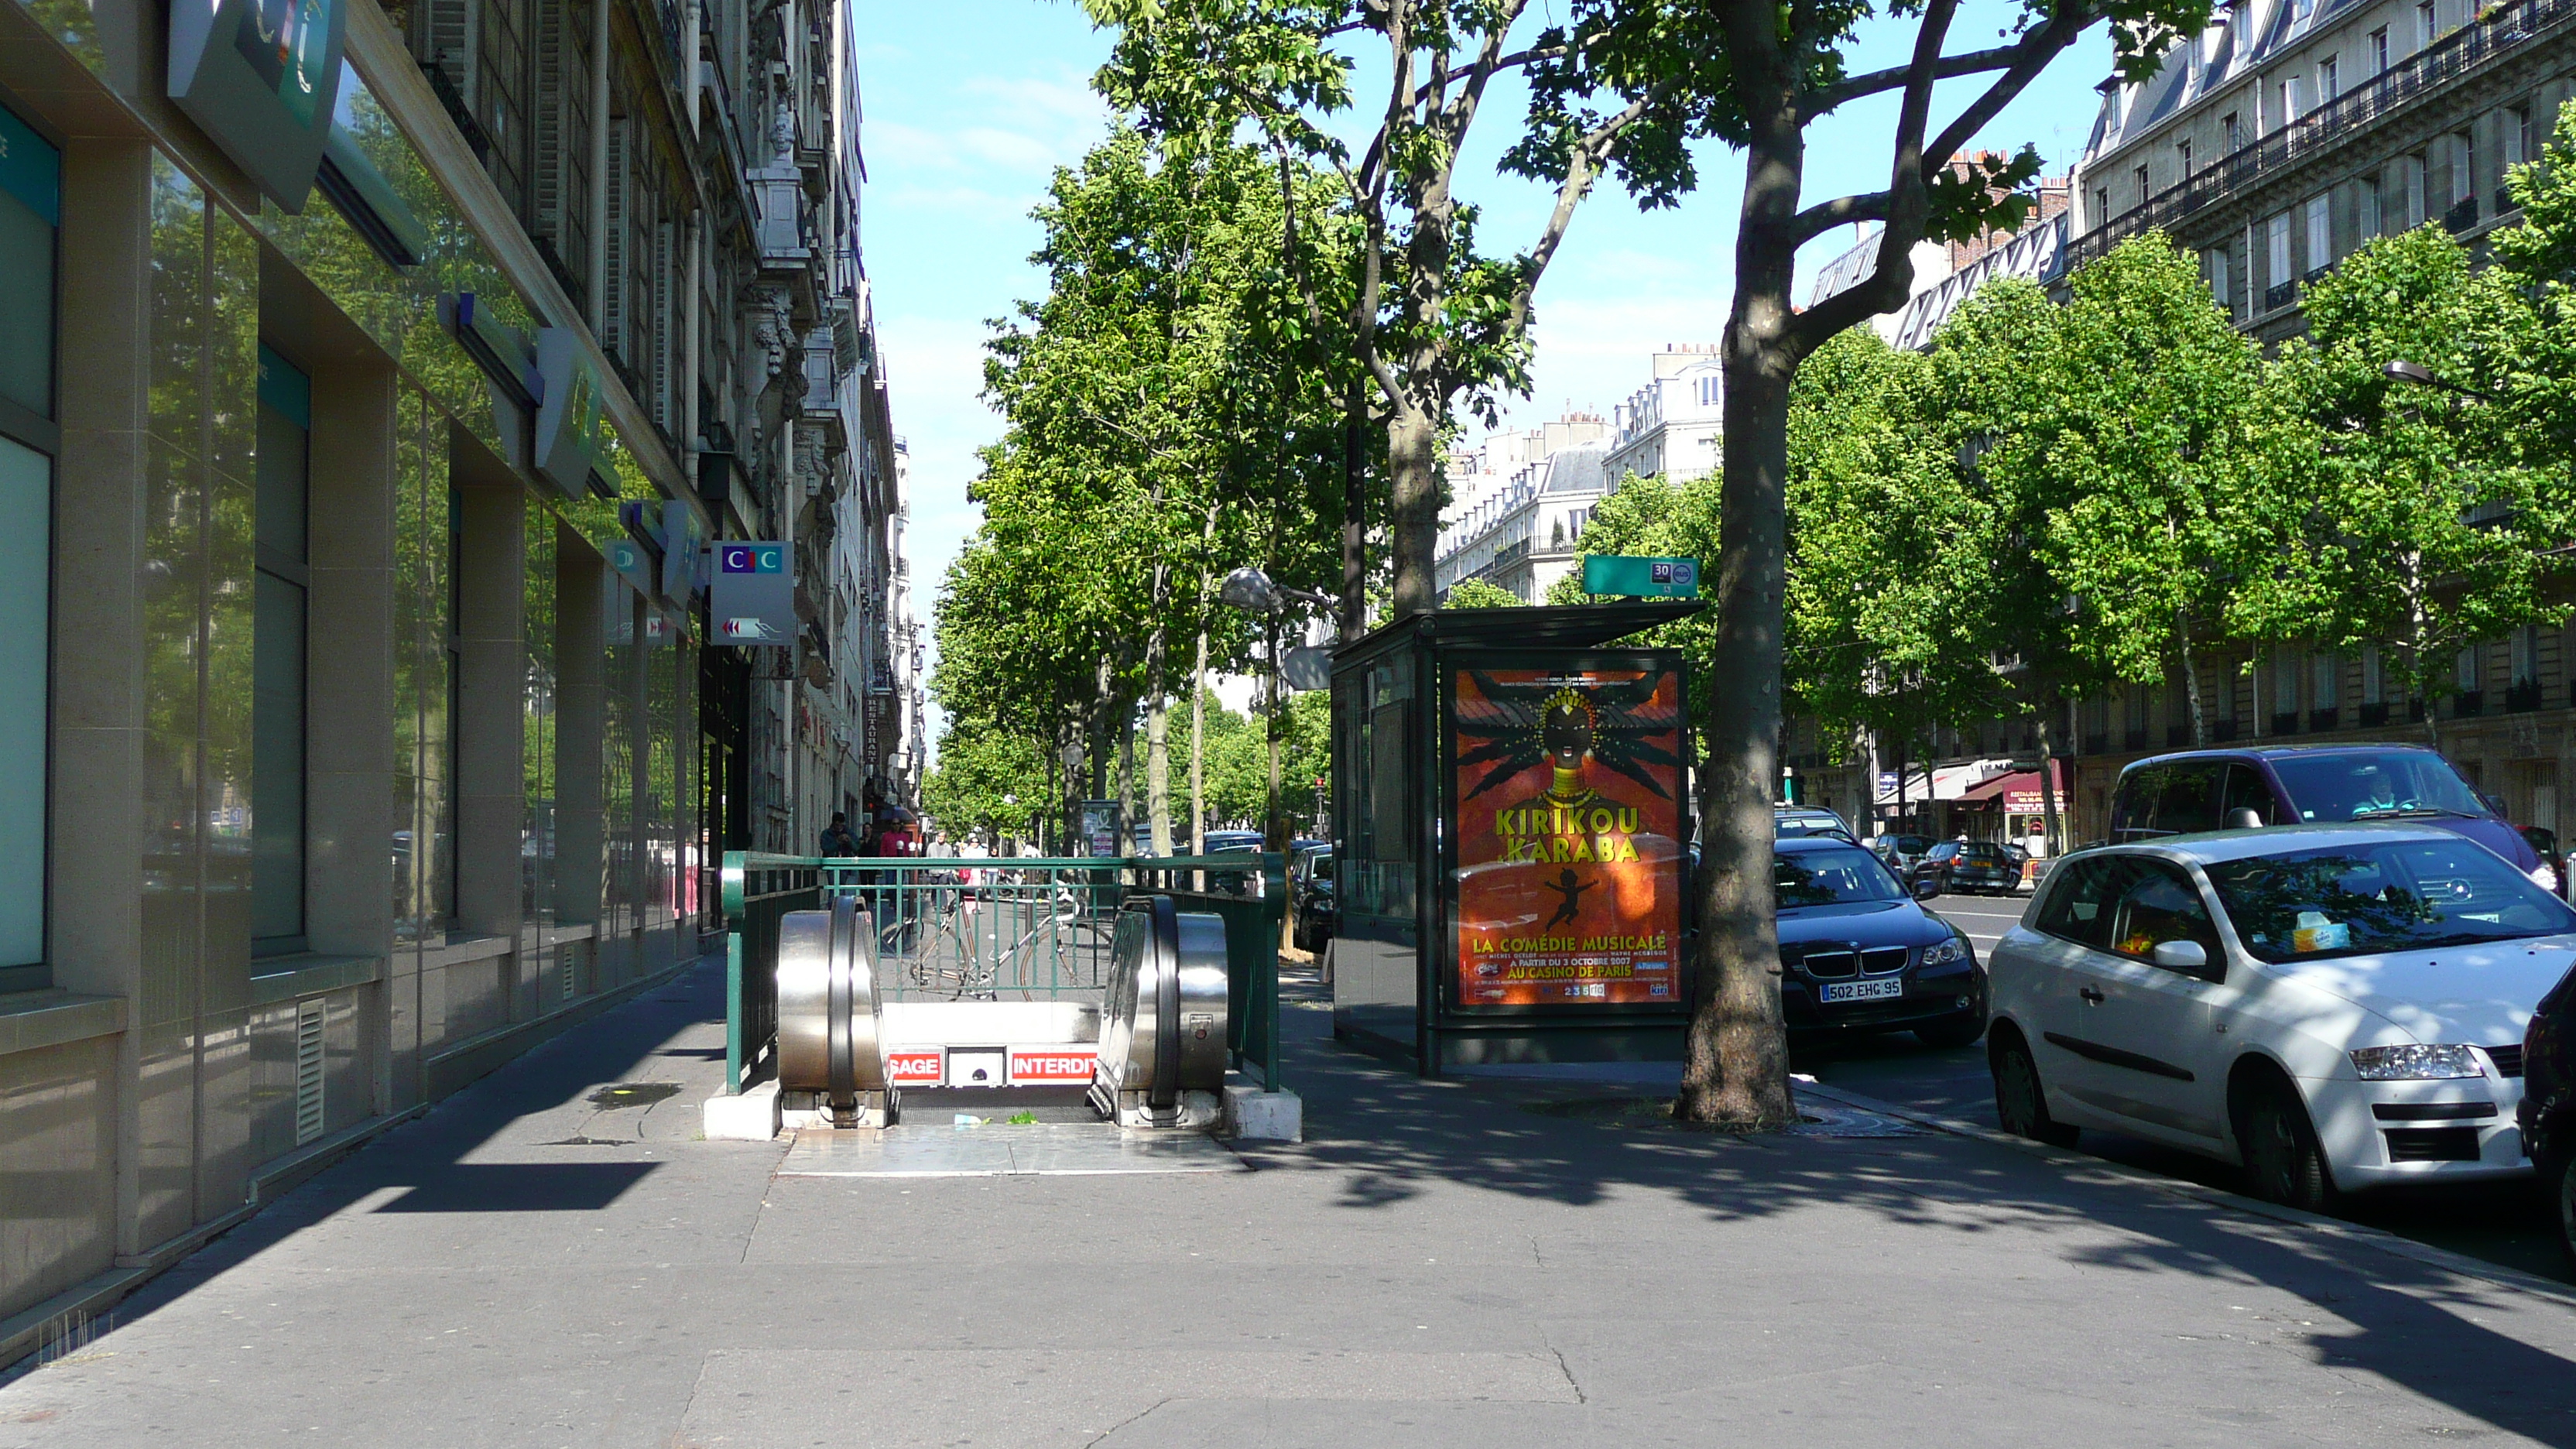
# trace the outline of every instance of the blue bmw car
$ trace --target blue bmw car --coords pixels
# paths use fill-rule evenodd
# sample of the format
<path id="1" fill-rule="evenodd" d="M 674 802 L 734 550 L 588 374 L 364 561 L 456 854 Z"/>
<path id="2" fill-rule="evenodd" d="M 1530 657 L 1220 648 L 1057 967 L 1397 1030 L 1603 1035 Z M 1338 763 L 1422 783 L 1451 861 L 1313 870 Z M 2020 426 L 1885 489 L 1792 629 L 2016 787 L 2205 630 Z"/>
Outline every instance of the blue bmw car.
<path id="1" fill-rule="evenodd" d="M 1986 974 L 1966 933 L 1922 906 L 1875 855 L 1844 840 L 1811 837 L 1775 841 L 1775 887 L 1784 1015 L 1792 1036 L 1810 1041 L 1853 1032 L 1913 1031 L 1926 1045 L 1951 1049 L 1975 1042 L 1985 1029 L 1989 998 Z"/>

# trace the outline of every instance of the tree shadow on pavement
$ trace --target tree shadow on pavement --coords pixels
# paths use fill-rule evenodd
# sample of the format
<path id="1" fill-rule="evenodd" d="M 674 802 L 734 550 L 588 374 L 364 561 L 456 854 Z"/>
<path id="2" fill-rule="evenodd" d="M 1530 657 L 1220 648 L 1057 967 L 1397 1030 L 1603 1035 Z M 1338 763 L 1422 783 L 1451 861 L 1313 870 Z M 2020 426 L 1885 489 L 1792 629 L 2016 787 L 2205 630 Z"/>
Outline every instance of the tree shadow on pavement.
<path id="1" fill-rule="evenodd" d="M 2489 1425 L 2547 1443 L 2576 1443 L 2576 1358 L 2496 1328 L 2488 1320 L 2540 1315 L 2556 1345 L 2576 1344 L 2576 1296 L 2507 1287 L 2376 1246 L 2353 1232 L 2279 1221 L 2178 1192 L 2159 1191 L 2092 1161 L 1944 1134 L 1876 1138 L 1744 1137 L 1640 1121 L 1638 1114 L 1585 1109 L 1636 1096 L 1636 1087 L 1494 1077 L 1430 1080 L 1332 1041 L 1327 1011 L 1283 1012 L 1289 1082 L 1305 1098 L 1305 1144 L 1248 1154 L 1265 1170 L 1338 1174 L 1335 1208 L 1373 1214 L 1394 1212 L 1438 1186 L 1461 1186 L 1575 1207 L 1597 1206 L 1644 1188 L 1689 1205 L 1712 1224 L 1743 1224 L 1824 1207 L 1968 1239 L 2011 1231 L 2035 1238 L 2056 1263 L 2123 1274 L 2188 1275 L 2217 1287 L 2267 1285 L 2319 1307 L 2319 1324 L 2292 1324 L 2285 1340 L 2329 1370 L 2367 1373 Z"/>

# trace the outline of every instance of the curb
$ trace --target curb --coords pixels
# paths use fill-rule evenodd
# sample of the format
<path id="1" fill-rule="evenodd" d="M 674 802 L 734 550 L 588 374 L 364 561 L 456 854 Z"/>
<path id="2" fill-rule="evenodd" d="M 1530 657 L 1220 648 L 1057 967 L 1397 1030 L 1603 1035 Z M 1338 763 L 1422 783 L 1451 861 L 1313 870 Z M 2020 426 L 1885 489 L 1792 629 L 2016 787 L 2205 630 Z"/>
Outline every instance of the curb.
<path id="1" fill-rule="evenodd" d="M 2576 1286 L 2426 1244 L 2388 1231 L 2275 1204 L 2105 1160 L 2073 1149 L 2060 1149 L 1963 1120 L 1887 1102 L 1821 1083 L 1800 1081 L 1794 1090 L 1863 1110 L 1880 1113 L 1945 1133 L 2012 1148 L 2065 1167 L 2239 1213 L 2309 1230 L 2426 1266 L 2548 1299 L 2576 1310 Z"/>

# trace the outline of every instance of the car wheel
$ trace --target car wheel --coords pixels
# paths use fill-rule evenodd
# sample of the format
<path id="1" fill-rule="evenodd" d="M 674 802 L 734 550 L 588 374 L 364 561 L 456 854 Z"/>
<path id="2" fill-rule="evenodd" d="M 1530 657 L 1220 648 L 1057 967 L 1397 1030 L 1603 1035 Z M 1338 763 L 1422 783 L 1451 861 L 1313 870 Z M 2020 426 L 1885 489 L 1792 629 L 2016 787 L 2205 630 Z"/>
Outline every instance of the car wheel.
<path id="1" fill-rule="evenodd" d="M 1996 1033 L 1990 1040 L 1990 1066 L 1994 1081 L 1998 1115 L 2005 1132 L 2061 1147 L 2072 1147 L 2079 1136 L 2076 1128 L 2055 1122 L 2047 1110 L 2039 1072 L 2027 1045 L 2018 1032 L 2009 1030 Z"/>
<path id="2" fill-rule="evenodd" d="M 2277 1078 L 2258 1081 L 2247 1095 L 2238 1122 L 2239 1140 L 2245 1162 L 2247 1189 L 2254 1197 L 2311 1212 L 2327 1212 L 2336 1194 L 2323 1152 L 2305 1107 L 2293 1087 Z"/>
<path id="3" fill-rule="evenodd" d="M 2564 1151 L 2553 1164 L 2555 1171 L 2545 1172 L 2542 1179 L 2544 1187 L 2554 1202 L 2554 1215 L 2566 1264 L 2571 1272 L 2576 1272 L 2576 1151 Z"/>
<path id="4" fill-rule="evenodd" d="M 1984 1034 L 1987 1025 L 1983 1012 L 1970 1012 L 1913 1028 L 1914 1033 L 1924 1046 L 1938 1050 L 1949 1050 L 1971 1045 Z"/>

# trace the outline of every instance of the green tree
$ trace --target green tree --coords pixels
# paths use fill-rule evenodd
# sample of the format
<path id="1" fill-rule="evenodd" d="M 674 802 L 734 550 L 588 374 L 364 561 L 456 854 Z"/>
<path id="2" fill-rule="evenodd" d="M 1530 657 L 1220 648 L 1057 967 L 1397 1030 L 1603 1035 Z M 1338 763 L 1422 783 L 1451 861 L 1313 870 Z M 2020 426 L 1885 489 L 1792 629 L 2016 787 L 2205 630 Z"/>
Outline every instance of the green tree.
<path id="1" fill-rule="evenodd" d="M 1516 595 L 1484 579 L 1470 578 L 1453 585 L 1442 602 L 1442 607 L 1448 609 L 1520 607 L 1523 601 Z"/>
<path id="2" fill-rule="evenodd" d="M 1726 374 L 1720 546 L 1711 561 L 1718 644 L 1712 672 L 1739 687 L 1717 692 L 1701 786 L 1706 849 L 1699 893 L 1698 989 L 1678 1110 L 1691 1119 L 1767 1130 L 1791 1122 L 1771 889 L 1771 796 L 1776 776 L 1789 552 L 1787 503 L 1790 389 L 1801 364 L 1830 338 L 1907 298 L 1915 244 L 2020 224 L 2040 159 L 2028 148 L 2010 162 L 1960 163 L 1958 151 L 2047 65 L 2092 26 L 2108 21 L 2118 71 L 2135 80 L 2153 74 L 2162 52 L 2206 25 L 2208 0 L 2023 0 L 1997 45 L 1955 53 L 1948 48 L 1957 0 L 1880 8 L 1862 0 L 1722 0 L 1713 6 L 1725 43 L 1710 52 L 1712 128 L 1747 154 L 1734 261 L 1735 296 L 1720 348 Z M 1876 192 L 1808 202 L 1803 193 L 1809 126 L 1855 100 L 1895 95 L 1888 185 Z M 1804 310 L 1790 305 L 1799 248 L 1845 222 L 1880 222 L 1874 269 L 1851 288 Z M 1882 19 L 1911 30 L 1904 63 L 1861 74 L 1848 65 L 1865 25 Z M 1938 82 L 1971 77 L 1971 99 L 1937 132 L 1930 124 Z"/>
<path id="3" fill-rule="evenodd" d="M 1235 145 L 1161 155 L 1132 132 L 1117 134 L 1057 177 L 1041 209 L 1048 294 L 995 328 L 986 391 L 1009 424 L 971 492 L 985 519 L 946 580 L 938 621 L 943 660 L 932 685 L 953 718 L 1027 734 L 1052 768 L 1068 751 L 1076 762 L 1057 777 L 1065 802 L 1108 788 L 1107 760 L 1116 753 L 1122 794 L 1132 783 L 1131 720 L 1143 709 L 1148 809 L 1158 843 L 1170 849 L 1167 699 L 1174 693 L 1172 641 L 1189 640 L 1195 673 L 1248 666 L 1254 637 L 1242 615 L 1214 606 L 1212 580 L 1232 563 L 1258 562 L 1283 581 L 1309 586 L 1329 578 L 1342 470 L 1339 405 L 1330 371 L 1293 365 L 1308 340 L 1295 318 L 1293 270 L 1337 270 L 1330 182 Z M 1301 204 L 1309 223 L 1292 236 L 1287 216 Z"/>
<path id="4" fill-rule="evenodd" d="M 2312 336 L 2285 346 L 2275 379 L 2280 397 L 2313 427 L 2301 459 L 2300 491 L 2311 500 L 2294 565 L 2275 594 L 2321 641 L 2340 648 L 2384 643 L 2383 667 L 2422 708 L 2427 739 L 2439 742 L 2439 700 L 2456 688 L 2455 663 L 2463 649 L 2522 625 L 2557 622 L 2566 609 L 2543 598 L 2560 547 L 2569 542 L 2565 458 L 2550 433 L 2529 426 L 2554 410 L 2565 379 L 2516 368 L 2555 351 L 2513 265 L 2479 272 L 2465 248 L 2440 227 L 2428 226 L 2370 244 L 2310 287 L 2304 305 Z M 2385 367 L 2402 360 L 2467 393 L 2391 378 Z M 2554 244 L 2543 233 L 2504 253 L 2523 266 L 2538 262 Z"/>
<path id="5" fill-rule="evenodd" d="M 1708 132 L 1697 99 L 1722 37 L 1703 9 L 1605 0 L 1573 0 L 1560 24 L 1522 26 L 1529 0 L 1085 0 L 1093 19 L 1119 32 L 1098 88 L 1168 141 L 1230 136 L 1248 122 L 1281 157 L 1320 158 L 1335 172 L 1363 237 L 1344 288 L 1308 287 L 1307 318 L 1321 330 L 1338 306 L 1347 356 L 1363 366 L 1386 435 L 1394 612 L 1400 616 L 1434 606 L 1433 559 L 1441 500 L 1437 445 L 1462 402 L 1490 413 L 1488 389 L 1525 390 L 1534 293 L 1576 210 L 1603 173 L 1614 174 L 1644 206 L 1667 205 L 1697 183 L 1686 140 Z M 1457 165 L 1496 83 L 1526 86 L 1525 119 L 1503 169 L 1553 189 L 1555 201 L 1526 249 L 1506 257 L 1479 251 L 1477 208 L 1459 195 Z M 1385 88 L 1364 103 L 1353 87 L 1362 70 Z M 1368 132 L 1356 148 L 1339 134 L 1355 117 Z"/>
<path id="6" fill-rule="evenodd" d="M 1957 444 L 1928 358 L 1891 349 L 1872 332 L 1859 328 L 1828 343 L 1802 369 L 1791 396 L 1787 505 L 1791 519 L 1784 688 L 1833 733 L 1856 727 L 1907 742 L 1934 725 L 1963 723 L 1991 712 L 1996 678 L 1987 630 L 1996 602 L 1987 549 L 1997 527 L 1992 497 L 1967 485 L 1956 458 Z"/>
<path id="7" fill-rule="evenodd" d="M 1039 813 L 1049 804 L 1046 769 L 1029 736 L 998 730 L 950 727 L 941 735 L 938 764 L 922 779 L 923 808 L 948 836 L 998 849 L 1004 840 L 1030 838 Z"/>
<path id="8" fill-rule="evenodd" d="M 2016 390 L 2019 410 L 1979 463 L 2013 495 L 2055 589 L 2042 597 L 2069 598 L 2060 673 L 2082 681 L 2160 682 L 2178 667 L 2197 744 L 2208 739 L 2199 665 L 2215 646 L 2261 630 L 2263 588 L 2287 545 L 2286 494 L 2277 485 L 2275 448 L 2284 419 L 2263 403 L 2259 354 L 2215 303 L 2192 258 L 2152 231 L 2127 241 L 2069 278 L 2070 296 L 2043 348 L 2030 352 L 2021 328 L 2003 329 L 1999 338 L 2022 362 L 1993 369 L 1997 383 Z"/>

